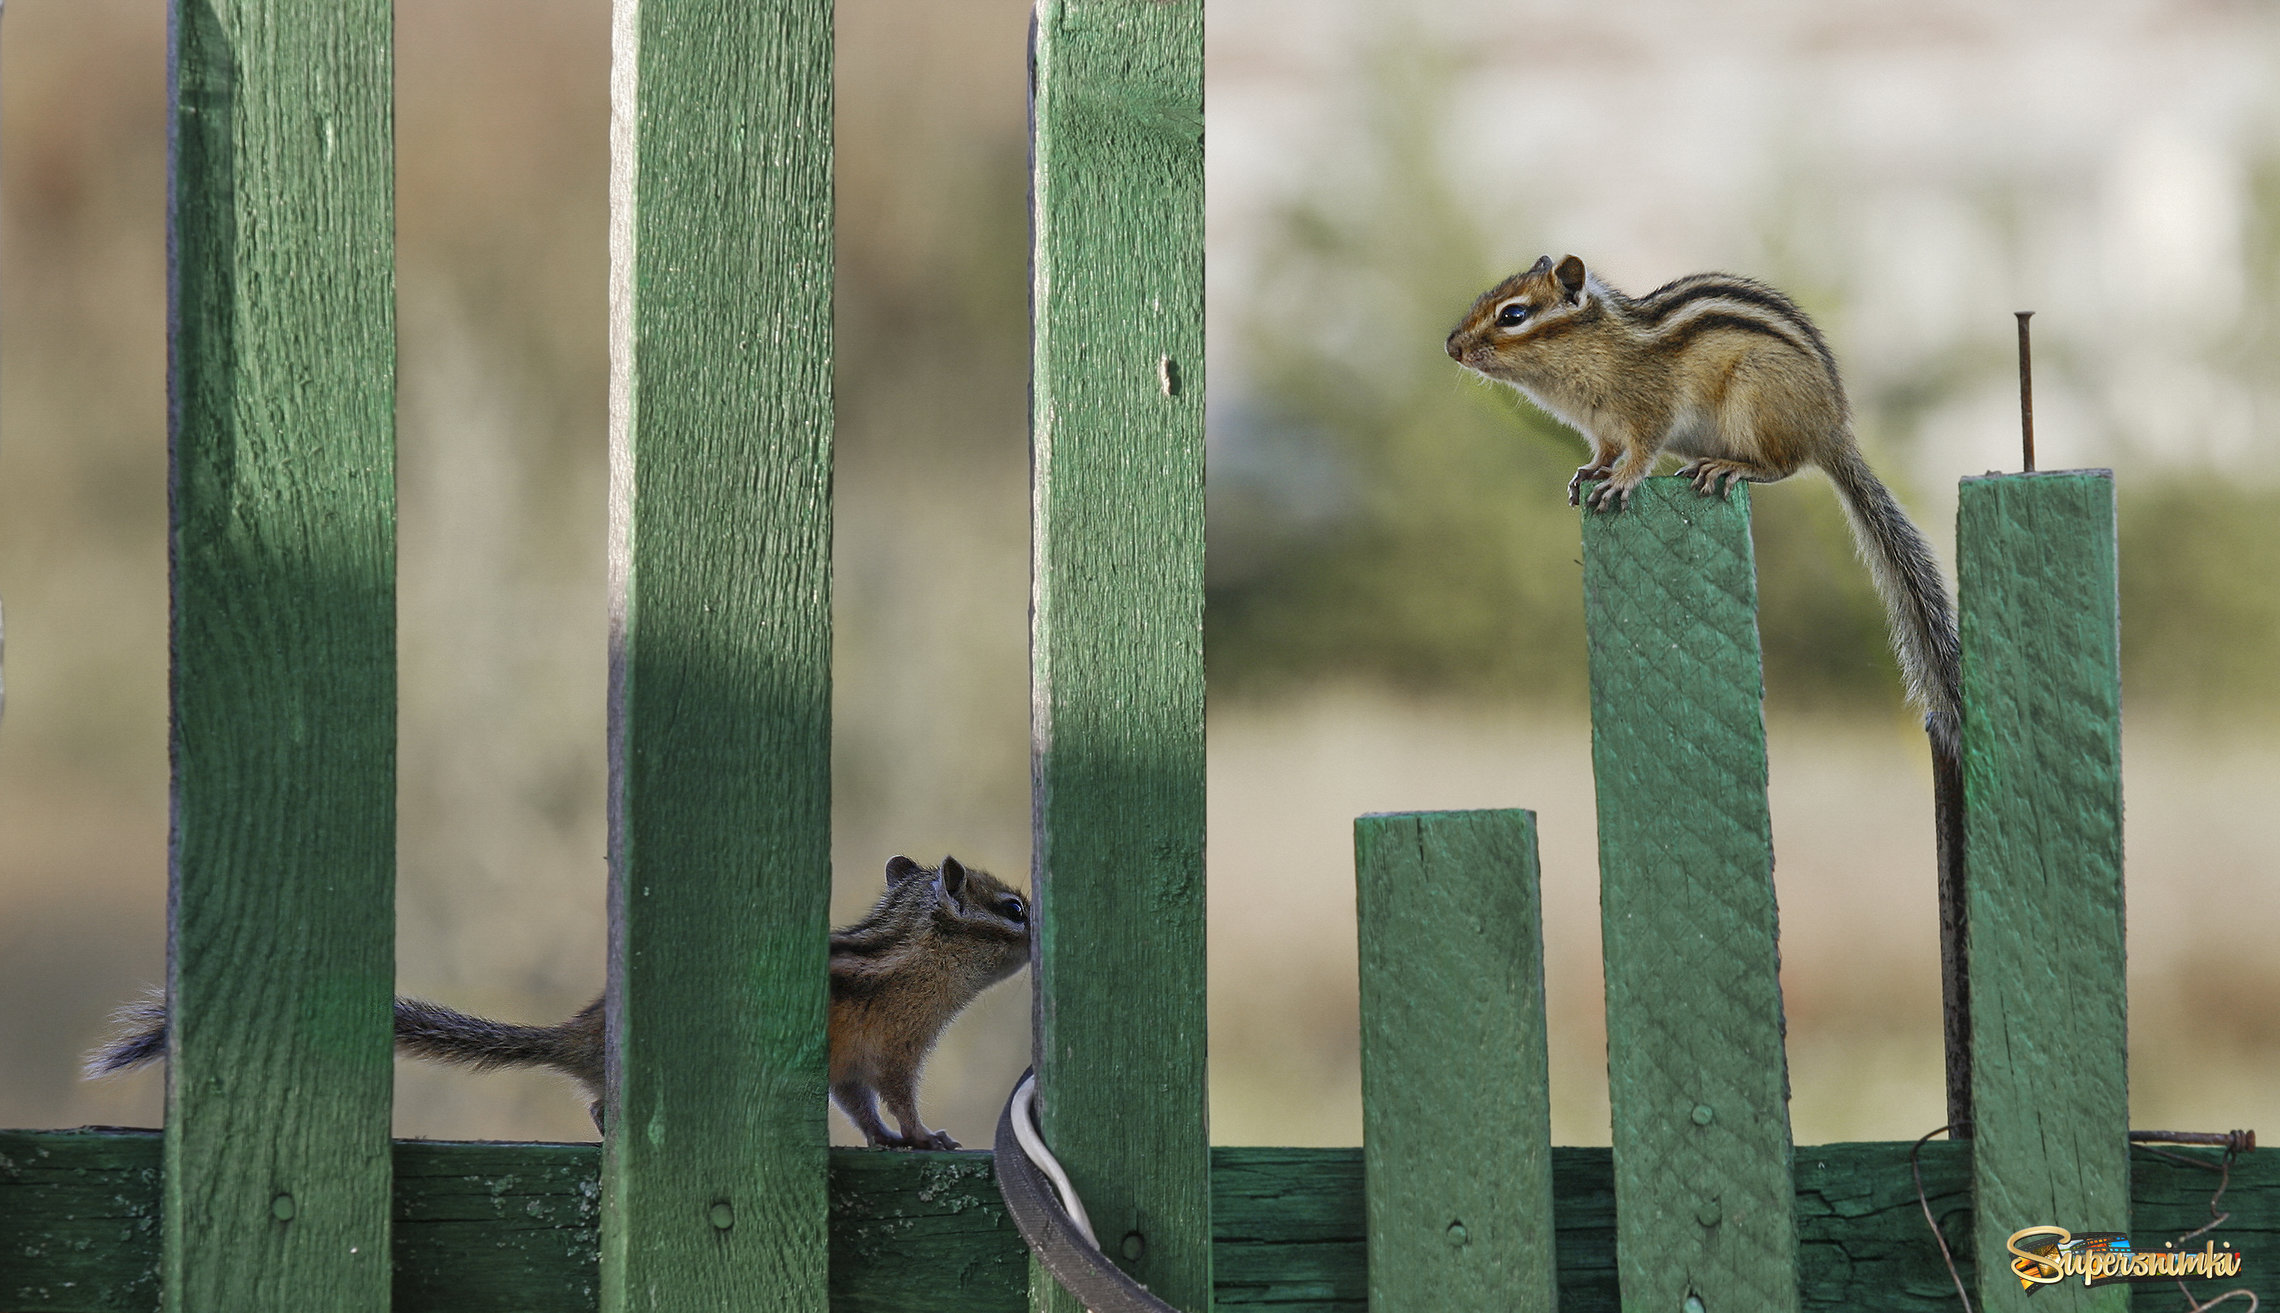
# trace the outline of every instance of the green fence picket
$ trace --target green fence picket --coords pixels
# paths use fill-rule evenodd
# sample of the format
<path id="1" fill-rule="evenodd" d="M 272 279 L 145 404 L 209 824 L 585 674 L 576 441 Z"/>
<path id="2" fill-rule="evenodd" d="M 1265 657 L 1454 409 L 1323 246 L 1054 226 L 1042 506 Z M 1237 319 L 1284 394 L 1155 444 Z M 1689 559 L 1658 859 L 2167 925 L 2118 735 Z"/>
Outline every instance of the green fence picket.
<path id="1" fill-rule="evenodd" d="M 172 904 L 168 978 L 172 1015 L 162 1227 L 165 1306 L 177 1310 L 384 1310 L 388 1305 L 395 748 L 391 41 L 387 0 L 300 6 L 272 0 L 176 0 L 170 27 L 173 96 L 171 193 Z"/>
<path id="2" fill-rule="evenodd" d="M 1201 1313 L 1210 1296 L 1204 913 L 1202 127 L 1202 7 L 1198 0 L 1041 1 L 1034 38 L 1033 674 L 1034 876 L 1038 907 L 1036 1051 L 1042 1124 L 1113 1259 L 1173 1305 Z M 1077 1307 L 1039 1270 L 1039 1307 Z"/>
<path id="3" fill-rule="evenodd" d="M 2108 471 L 2070 471 L 1965 479 L 1958 512 L 1959 593 L 1963 664 L 1965 818 L 1971 861 L 1968 920 L 1972 1016 L 1976 1239 L 1981 1307 L 1991 1313 L 2047 1308 L 2050 1294 L 2028 1303 L 2019 1282 L 2007 1276 L 2007 1238 L 2022 1227 L 2056 1224 L 2072 1231 L 2125 1230 L 2130 1210 L 2120 779 L 2120 700 L 2115 499 Z M 2069 1294 L 2071 1309 L 2127 1309 L 2128 1286 Z"/>
<path id="4" fill-rule="evenodd" d="M 670 1311 L 733 1307 L 818 1313 L 826 1306 L 824 1042 L 830 853 L 831 11 L 828 0 L 617 0 L 613 63 L 612 288 L 611 1021 L 615 1038 L 601 1211 L 601 1308 Z"/>
<path id="5" fill-rule="evenodd" d="M 1381 1313 L 1550 1313 L 1557 1301 L 1539 873 L 1534 813 L 1510 810 L 1364 816 L 1355 822 L 1365 1162 L 1369 1225 L 1370 1305 Z"/>
<path id="6" fill-rule="evenodd" d="M 1797 1237 L 1791 1209 L 1791 1159 L 1755 591 L 1746 484 L 1724 499 L 1702 496 L 1681 478 L 1656 478 L 1641 485 L 1627 511 L 1584 514 L 1585 592 L 1591 680 L 1619 1262 L 1625 1306 L 1679 1313 L 1777 1313 L 1798 1308 Z"/>

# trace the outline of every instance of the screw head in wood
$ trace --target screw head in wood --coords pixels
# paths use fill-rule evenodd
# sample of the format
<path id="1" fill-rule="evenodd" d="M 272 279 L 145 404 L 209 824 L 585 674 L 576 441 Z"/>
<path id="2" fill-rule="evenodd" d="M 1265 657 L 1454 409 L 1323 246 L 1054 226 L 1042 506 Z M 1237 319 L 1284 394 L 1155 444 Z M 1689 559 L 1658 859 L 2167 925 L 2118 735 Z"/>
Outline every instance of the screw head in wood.
<path id="1" fill-rule="evenodd" d="M 1690 1293 L 1682 1303 L 1682 1313 L 1705 1313 L 1705 1304 L 1698 1295 Z"/>
<path id="2" fill-rule="evenodd" d="M 1691 1119 L 1696 1126 L 1709 1126 L 1714 1119 L 1714 1111 L 1708 1104 L 1696 1104 L 1691 1111 Z"/>
<path id="3" fill-rule="evenodd" d="M 1145 1239 L 1142 1233 L 1133 1230 L 1123 1237 L 1120 1248 L 1123 1255 L 1128 1261 L 1136 1261 L 1142 1257 L 1145 1251 Z"/>
<path id="4" fill-rule="evenodd" d="M 732 1205 L 724 1200 L 712 1204 L 708 1214 L 711 1225 L 717 1230 L 726 1231 L 734 1226 L 734 1211 Z"/>
<path id="5" fill-rule="evenodd" d="M 288 1193 L 279 1193 L 272 1200 L 271 1211 L 274 1218 L 280 1221 L 288 1221 L 294 1218 L 297 1212 L 296 1200 Z"/>
<path id="6" fill-rule="evenodd" d="M 1460 1248 L 1466 1245 L 1469 1239 L 1467 1229 L 1461 1221 L 1452 1221 L 1447 1228 L 1446 1237 L 1449 1244 L 1452 1248 Z"/>
<path id="7" fill-rule="evenodd" d="M 1705 1228 L 1715 1227 L 1722 1219 L 1722 1208 L 1716 1200 L 1711 1200 L 1697 1206 L 1694 1214 L 1698 1223 Z"/>

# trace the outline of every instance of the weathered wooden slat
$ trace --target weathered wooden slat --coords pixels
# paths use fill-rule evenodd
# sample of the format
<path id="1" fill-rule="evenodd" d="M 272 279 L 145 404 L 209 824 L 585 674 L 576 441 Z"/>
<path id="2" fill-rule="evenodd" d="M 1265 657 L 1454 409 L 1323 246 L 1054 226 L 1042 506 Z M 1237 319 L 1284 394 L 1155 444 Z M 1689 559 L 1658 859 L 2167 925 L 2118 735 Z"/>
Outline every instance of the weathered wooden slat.
<path id="1" fill-rule="evenodd" d="M 162 1137 L 158 1131 L 0 1131 L 0 1307 L 18 1313 L 148 1313 L 160 1307 Z"/>
<path id="2" fill-rule="evenodd" d="M 1199 0 L 1040 0 L 1034 43 L 1033 537 L 1034 881 L 1041 921 L 1035 961 L 1041 1120 L 1113 1258 L 1162 1298 L 1200 1313 L 1211 1293 L 1205 1040 L 1203 656 L 1202 7 Z M 1076 1309 L 1040 1269 L 1035 1278 L 1039 1308 Z"/>
<path id="3" fill-rule="evenodd" d="M 589 1313 L 596 1308 L 597 1149 L 591 1145 L 396 1142 L 395 1307 L 398 1313 Z M 908 1154 L 831 1150 L 831 1306 L 835 1313 L 1015 1313 L 1024 1306 L 1025 1252 L 1001 1208 L 985 1154 Z M 151 1132 L 0 1132 L 0 1307 L 15 1313 L 148 1313 L 157 1308 L 159 1136 Z M 1362 1312 L 1367 1286 L 1362 1150 L 1219 1147 L 1212 1154 L 1216 1307 Z M 1801 1147 L 1796 1153 L 1795 1206 L 1801 1240 L 1801 1307 L 1814 1313 L 1950 1313 L 1960 1305 L 1918 1207 L 1904 1142 Z M 1617 1313 L 1611 1154 L 1604 1148 L 1555 1148 L 1552 1157 L 1562 1313 Z M 2261 1152 L 2236 1163 L 2224 1203 L 2233 1219 L 2213 1236 L 2247 1255 L 2243 1282 L 2268 1294 L 2280 1261 L 2280 1154 Z M 2133 1177 L 2133 1228 L 2152 1243 L 2205 1223 L 2217 1175 L 2140 1154 Z M 1922 1153 L 1925 1186 L 1968 1282 L 1972 1279 L 1969 1144 L 1930 1143 Z M 2175 1287 L 2142 1287 L 2139 1309 L 2175 1309 Z"/>
<path id="4" fill-rule="evenodd" d="M 835 1313 L 898 1313 L 902 1310 L 941 1309 L 946 1313 L 1016 1313 L 1027 1305 L 1028 1254 L 1005 1211 L 987 1152 L 920 1153 L 835 1149 L 830 1153 L 830 1304 Z"/>
<path id="5" fill-rule="evenodd" d="M 387 1302 L 395 750 L 391 24 L 387 0 L 303 6 L 267 0 L 176 1 L 171 25 L 170 368 L 172 887 L 168 984 L 172 1010 L 164 1235 L 167 1307 L 196 1310 L 380 1310 Z"/>
<path id="6" fill-rule="evenodd" d="M 2126 1012 L 2121 841 L 2119 659 L 2114 489 L 2106 471 L 2071 471 L 1965 479 L 1958 507 L 1959 594 L 1963 660 L 1965 822 L 1971 860 L 1968 930 L 1979 1231 L 1980 1300 L 1989 1313 L 2038 1307 L 2003 1273 L 2008 1235 L 2029 1225 L 2052 1224 L 2075 1230 L 2120 1230 L 2128 1211 Z M 2080 1308 L 2126 1308 L 2126 1291 L 2084 1292 Z"/>
<path id="7" fill-rule="evenodd" d="M 1363 1311 L 1367 1302 L 1363 1156 L 1360 1149 L 1217 1147 L 1212 1151 L 1211 1190 L 1212 1195 L 1214 1308 Z"/>
<path id="8" fill-rule="evenodd" d="M 1535 816 L 1525 810 L 1368 815 L 1355 821 L 1364 1130 L 1369 1226 L 1370 1307 L 1383 1313 L 1407 1310 L 1549 1313 L 1556 1301 L 1549 1092 Z"/>
<path id="9" fill-rule="evenodd" d="M 611 1022 L 616 1042 L 602 1198 L 601 1307 L 624 1311 L 736 1307 L 818 1311 L 825 1306 L 825 961 L 829 890 L 832 43 L 829 0 L 616 0 L 612 79 Z"/>
<path id="10" fill-rule="evenodd" d="M 1643 483 L 1625 512 L 1584 514 L 1585 584 L 1601 875 L 1610 1095 L 1619 1225 L 1618 1254 L 1626 1305 L 1643 1309 L 1770 1313 L 1797 1308 L 1796 1230 L 1790 1211 L 1790 1143 L 1755 597 L 1746 485 L 1726 499 L 1702 496 L 1681 478 Z"/>

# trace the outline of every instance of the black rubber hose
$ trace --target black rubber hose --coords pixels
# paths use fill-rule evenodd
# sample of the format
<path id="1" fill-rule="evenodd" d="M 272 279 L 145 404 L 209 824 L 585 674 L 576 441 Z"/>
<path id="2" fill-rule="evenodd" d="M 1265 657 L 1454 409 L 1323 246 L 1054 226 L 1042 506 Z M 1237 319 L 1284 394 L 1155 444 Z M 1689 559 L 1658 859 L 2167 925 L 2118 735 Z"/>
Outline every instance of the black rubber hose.
<path id="1" fill-rule="evenodd" d="M 1017 1081 L 998 1122 L 994 1147 L 995 1176 L 1003 1199 L 1025 1243 L 1054 1279 L 1093 1313 L 1180 1313 L 1118 1268 L 1082 1236 L 1059 1201 L 1050 1182 L 1025 1151 L 1015 1131 L 1015 1100 L 1022 1083 Z"/>

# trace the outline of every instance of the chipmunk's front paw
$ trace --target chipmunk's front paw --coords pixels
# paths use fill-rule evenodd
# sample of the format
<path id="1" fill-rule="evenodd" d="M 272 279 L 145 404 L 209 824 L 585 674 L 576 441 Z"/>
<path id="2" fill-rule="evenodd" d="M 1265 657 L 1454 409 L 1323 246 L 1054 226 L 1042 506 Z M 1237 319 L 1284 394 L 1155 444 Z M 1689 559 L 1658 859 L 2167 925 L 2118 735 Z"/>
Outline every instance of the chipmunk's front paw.
<path id="1" fill-rule="evenodd" d="M 960 1144 L 945 1131 L 934 1131 L 922 1137 L 912 1144 L 912 1148 L 940 1150 L 954 1150 L 960 1148 Z"/>
<path id="2" fill-rule="evenodd" d="M 1602 512 L 1617 512 L 1627 509 L 1635 482 L 1628 482 L 1618 479 L 1611 479 L 1593 486 L 1584 496 L 1581 504 L 1586 510 Z"/>
<path id="3" fill-rule="evenodd" d="M 1611 465 L 1593 463 L 1578 468 L 1570 481 L 1568 488 L 1568 499 L 1571 506 L 1579 506 L 1585 484 L 1606 477 L 1611 471 Z"/>

